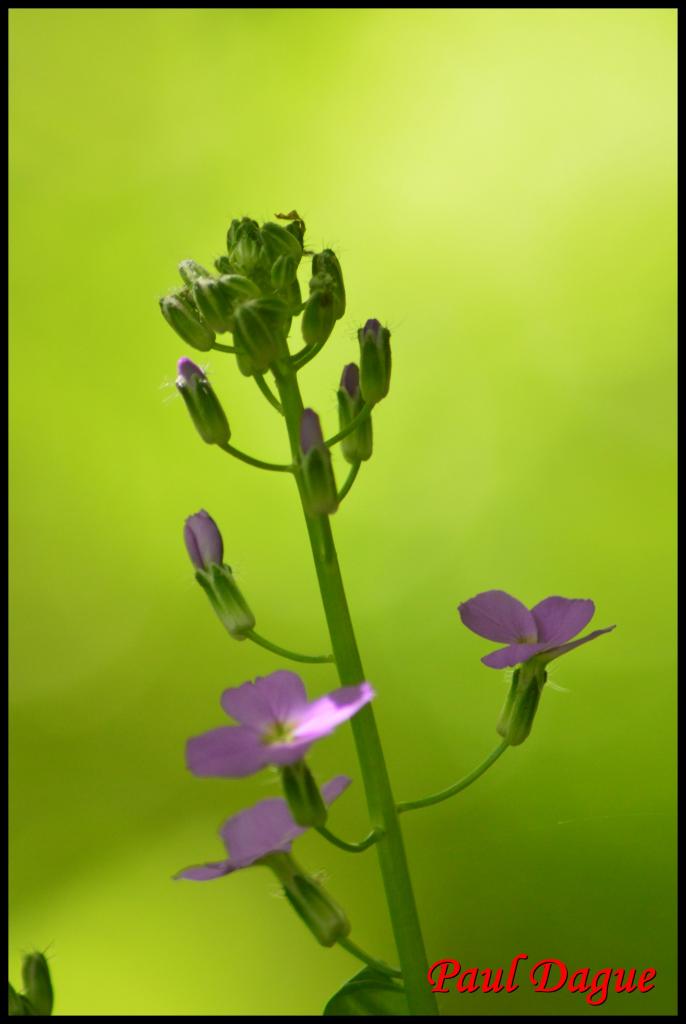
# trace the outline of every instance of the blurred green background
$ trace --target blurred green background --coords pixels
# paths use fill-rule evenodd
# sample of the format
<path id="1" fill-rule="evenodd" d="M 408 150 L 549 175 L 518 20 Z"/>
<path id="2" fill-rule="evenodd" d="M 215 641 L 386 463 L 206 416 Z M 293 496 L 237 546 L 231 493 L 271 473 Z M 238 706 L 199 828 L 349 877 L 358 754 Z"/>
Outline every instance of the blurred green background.
<path id="1" fill-rule="evenodd" d="M 656 988 L 647 995 L 613 996 L 599 1009 L 568 993 L 442 996 L 445 1014 L 668 1014 L 674 1012 L 675 538 L 675 10 L 620 10 L 13 10 L 10 17 L 11 441 L 11 978 L 18 982 L 21 951 L 49 948 L 60 1015 L 315 1014 L 357 966 L 343 951 L 318 948 L 261 871 L 205 885 L 171 883 L 176 869 L 221 855 L 216 829 L 228 814 L 277 790 L 271 776 L 237 782 L 193 779 L 183 767 L 184 739 L 221 722 L 219 691 L 280 666 L 279 658 L 225 636 L 193 578 L 181 538 L 183 518 L 203 506 L 215 516 L 261 633 L 309 651 L 327 644 L 304 528 L 290 480 L 252 470 L 201 444 L 171 383 L 182 344 L 161 319 L 156 299 L 177 284 L 176 264 L 190 255 L 207 265 L 221 250 L 233 215 L 268 219 L 295 206 L 304 217 L 312 247 L 331 245 L 342 260 L 350 307 L 324 352 L 302 375 L 305 395 L 333 432 L 339 370 L 357 354 L 356 327 L 373 315 L 393 328 L 394 372 L 391 394 L 376 413 L 376 452 L 333 525 L 397 795 L 405 800 L 442 787 L 472 768 L 492 748 L 505 683 L 478 660 L 492 646 L 461 627 L 455 605 L 483 589 L 504 587 L 531 605 L 550 593 L 595 598 L 597 626 L 619 623 L 616 632 L 554 664 L 553 680 L 569 692 L 547 689 L 531 738 L 455 801 L 406 817 L 404 827 L 431 960 L 448 957 L 482 967 L 506 965 L 515 954 L 561 958 L 571 966 L 657 968 Z M 328 877 L 331 891 L 348 909 L 357 942 L 384 957 L 394 957 L 374 853 L 352 859 L 308 835 L 300 843 L 299 860 Z M 279 419 L 225 355 L 205 360 L 232 422 L 235 444 L 279 461 L 287 452 Z M 347 727 L 311 756 L 318 777 L 358 772 Z M 334 829 L 352 838 L 366 828 L 359 778 L 331 817 Z M 314 694 L 332 687 L 332 670 L 318 666 L 303 673 Z"/>

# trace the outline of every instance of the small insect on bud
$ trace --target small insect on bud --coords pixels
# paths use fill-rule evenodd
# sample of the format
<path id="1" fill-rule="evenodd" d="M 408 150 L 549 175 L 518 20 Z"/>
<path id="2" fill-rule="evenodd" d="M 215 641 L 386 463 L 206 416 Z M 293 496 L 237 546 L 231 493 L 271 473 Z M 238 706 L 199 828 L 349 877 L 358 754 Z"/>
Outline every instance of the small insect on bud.
<path id="1" fill-rule="evenodd" d="M 211 349 L 215 340 L 215 334 L 195 309 L 192 303 L 185 295 L 179 293 L 163 297 L 160 301 L 160 308 L 163 315 L 169 324 L 183 340 L 196 349 L 203 351 L 207 351 Z"/>
<path id="2" fill-rule="evenodd" d="M 285 894 L 290 904 L 321 945 L 330 947 L 350 933 L 350 924 L 344 912 L 317 881 L 306 874 L 302 868 L 296 863 L 290 853 L 276 852 L 263 857 L 261 862 L 272 869 L 284 889 Z"/>
<path id="3" fill-rule="evenodd" d="M 312 266 L 315 277 L 320 273 L 327 274 L 333 282 L 333 287 L 335 314 L 336 319 L 340 319 L 344 315 L 346 307 L 346 297 L 341 266 L 334 252 L 329 248 L 313 256 Z"/>
<path id="4" fill-rule="evenodd" d="M 362 395 L 366 403 L 371 405 L 376 403 L 386 396 L 389 390 L 391 370 L 390 331 L 384 327 L 375 319 L 371 319 L 357 332 L 360 345 L 360 384 Z"/>
<path id="5" fill-rule="evenodd" d="M 233 332 L 239 369 L 246 376 L 262 373 L 269 369 L 283 351 L 290 321 L 287 306 L 277 298 L 270 299 L 255 299 L 241 303 L 235 307 Z"/>
<path id="6" fill-rule="evenodd" d="M 306 409 L 302 412 L 300 427 L 300 465 L 302 476 L 304 501 L 307 512 L 312 516 L 333 514 L 338 506 L 338 496 L 329 449 L 325 445 L 318 416 L 312 409 Z"/>
<path id="7" fill-rule="evenodd" d="M 25 994 L 31 1005 L 32 1009 L 31 1015 L 47 1016 L 52 1014 L 54 997 L 50 974 L 45 956 L 38 951 L 25 956 L 22 965 L 22 972 Z"/>
<path id="8" fill-rule="evenodd" d="M 360 390 L 359 370 L 356 364 L 351 363 L 344 368 L 341 378 L 340 387 L 337 393 L 340 431 L 344 431 L 366 406 Z M 371 416 L 367 416 L 357 427 L 343 438 L 340 443 L 343 455 L 348 462 L 352 464 L 369 459 L 373 448 L 373 437 Z"/>
<path id="9" fill-rule="evenodd" d="M 229 425 L 221 405 L 210 383 L 201 368 L 185 357 L 179 360 L 176 386 L 181 395 L 195 425 L 205 443 L 223 445 L 229 442 L 230 435 Z"/>

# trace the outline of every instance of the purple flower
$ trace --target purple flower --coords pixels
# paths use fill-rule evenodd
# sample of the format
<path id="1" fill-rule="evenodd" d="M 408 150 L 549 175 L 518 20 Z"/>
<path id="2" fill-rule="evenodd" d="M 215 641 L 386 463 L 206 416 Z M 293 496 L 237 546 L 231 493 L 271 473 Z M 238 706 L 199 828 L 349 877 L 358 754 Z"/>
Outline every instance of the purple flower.
<path id="1" fill-rule="evenodd" d="M 555 596 L 548 597 L 529 610 L 519 601 L 502 590 L 491 590 L 480 594 L 460 605 L 458 609 L 462 621 L 470 630 L 487 639 L 509 645 L 482 657 L 482 662 L 489 667 L 500 669 L 512 667 L 545 653 L 546 657 L 539 660 L 545 663 L 612 630 L 615 626 L 599 629 L 569 643 L 590 621 L 595 611 L 594 601 L 586 599 L 571 599 Z"/>
<path id="2" fill-rule="evenodd" d="M 200 511 L 186 519 L 184 526 L 184 540 L 190 557 L 196 569 L 207 571 L 212 564 L 223 565 L 223 544 L 221 535 L 216 524 L 210 515 L 204 509 Z"/>
<path id="3" fill-rule="evenodd" d="M 204 378 L 205 375 L 202 369 L 190 359 L 186 357 L 181 357 L 177 363 L 177 386 L 185 386 L 189 385 L 194 377 Z"/>
<path id="4" fill-rule="evenodd" d="M 274 853 L 289 853 L 294 840 L 308 829 L 296 825 L 284 799 L 272 798 L 263 801 L 236 814 L 226 821 L 219 832 L 230 856 L 223 861 L 188 867 L 177 874 L 175 878 L 185 878 L 198 881 L 211 880 L 258 863 L 265 857 Z M 327 805 L 333 803 L 349 785 L 351 780 L 345 776 L 338 776 L 322 786 L 322 794 Z"/>
<path id="5" fill-rule="evenodd" d="M 237 721 L 238 725 L 219 727 L 189 740 L 186 749 L 187 766 L 193 774 L 200 776 L 227 777 L 242 777 L 255 773 L 267 765 L 289 765 L 301 760 L 313 742 L 333 732 L 337 726 L 351 717 L 374 697 L 374 691 L 368 682 L 341 688 L 324 697 L 308 702 L 303 683 L 297 674 L 284 670 L 280 670 L 224 692 L 220 701 L 224 711 Z"/>

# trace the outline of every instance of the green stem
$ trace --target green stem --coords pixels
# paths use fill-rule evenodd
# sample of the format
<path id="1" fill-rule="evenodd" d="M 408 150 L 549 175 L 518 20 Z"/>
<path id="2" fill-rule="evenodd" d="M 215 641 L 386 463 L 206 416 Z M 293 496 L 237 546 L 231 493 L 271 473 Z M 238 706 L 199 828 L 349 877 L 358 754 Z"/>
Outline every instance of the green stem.
<path id="1" fill-rule="evenodd" d="M 339 939 L 338 944 L 352 955 L 377 972 L 392 977 L 403 977 L 402 972 L 382 962 L 377 960 L 366 953 L 358 946 L 349 939 Z"/>
<path id="2" fill-rule="evenodd" d="M 320 835 L 332 844 L 340 849 L 350 853 L 359 853 L 364 851 L 376 843 L 380 839 L 382 834 L 380 830 L 372 830 L 363 840 L 358 843 L 351 843 L 341 839 L 331 832 L 325 827 L 318 827 L 316 830 Z"/>
<path id="3" fill-rule="evenodd" d="M 358 461 L 353 464 L 345 481 L 338 493 L 338 503 L 340 504 L 351 488 L 358 474 L 362 462 Z"/>
<path id="4" fill-rule="evenodd" d="M 426 981 L 428 966 L 398 816 L 372 707 L 368 703 L 351 720 L 370 816 L 371 828 L 384 831 L 384 835 L 376 844 L 392 926 L 406 987 L 410 1012 L 414 1015 L 438 1015 L 436 1000 Z M 344 685 L 357 684 L 365 679 L 339 567 L 335 545 L 328 516 L 309 516 L 305 509 L 302 477 L 297 465 L 299 450 L 299 429 L 303 406 L 295 371 L 289 358 L 282 358 L 273 369 L 284 412 L 295 466 L 295 478 L 298 486 L 340 683 Z"/>
<path id="5" fill-rule="evenodd" d="M 281 414 L 283 414 L 283 410 L 281 404 L 271 390 L 267 382 L 262 374 L 256 374 L 254 377 L 256 383 L 259 389 L 270 404 Z"/>
<path id="6" fill-rule="evenodd" d="M 292 473 L 294 469 L 293 465 L 275 464 L 263 461 L 250 456 L 231 445 L 229 443 L 218 446 L 224 451 L 236 458 L 254 467 L 275 472 L 287 472 Z"/>
<path id="7" fill-rule="evenodd" d="M 424 798 L 414 801 L 403 802 L 397 805 L 398 814 L 408 811 L 418 809 L 439 803 L 455 795 L 465 789 L 480 777 L 505 752 L 509 745 L 507 741 L 503 741 L 481 764 L 465 777 L 446 789 Z"/>
<path id="8" fill-rule="evenodd" d="M 293 367 L 297 370 L 299 370 L 312 360 L 321 350 L 326 343 L 326 340 L 315 345 L 310 346 L 306 346 L 290 357 Z"/>
<path id="9" fill-rule="evenodd" d="M 269 641 L 258 634 L 253 630 L 251 630 L 244 635 L 256 644 L 272 652 L 280 655 L 294 661 L 304 663 L 331 663 L 335 660 L 332 655 L 322 655 L 312 656 L 300 654 L 275 644 Z"/>
<path id="10" fill-rule="evenodd" d="M 325 441 L 326 447 L 332 447 L 355 430 L 362 422 L 369 418 L 373 407 L 370 405 L 365 405 L 357 415 L 351 420 L 347 426 L 338 433 L 329 439 Z"/>
<path id="11" fill-rule="evenodd" d="M 213 349 L 223 352 L 230 353 L 235 353 L 236 350 L 234 346 L 225 345 L 215 341 L 212 346 Z"/>

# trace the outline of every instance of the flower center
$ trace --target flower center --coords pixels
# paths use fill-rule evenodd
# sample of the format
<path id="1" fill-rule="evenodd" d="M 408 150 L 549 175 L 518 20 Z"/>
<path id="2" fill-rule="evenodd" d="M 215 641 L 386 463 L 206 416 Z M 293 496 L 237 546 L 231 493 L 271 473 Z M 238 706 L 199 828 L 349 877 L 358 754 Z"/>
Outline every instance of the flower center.
<path id="1" fill-rule="evenodd" d="M 295 724 L 286 722 L 274 722 L 262 733 L 262 741 L 265 745 L 269 745 L 281 743 L 288 743 L 293 741 L 293 735 Z"/>
<path id="2" fill-rule="evenodd" d="M 529 636 L 522 636 L 517 638 L 516 643 L 521 644 L 528 644 L 536 642 L 536 637 L 528 635 Z"/>

